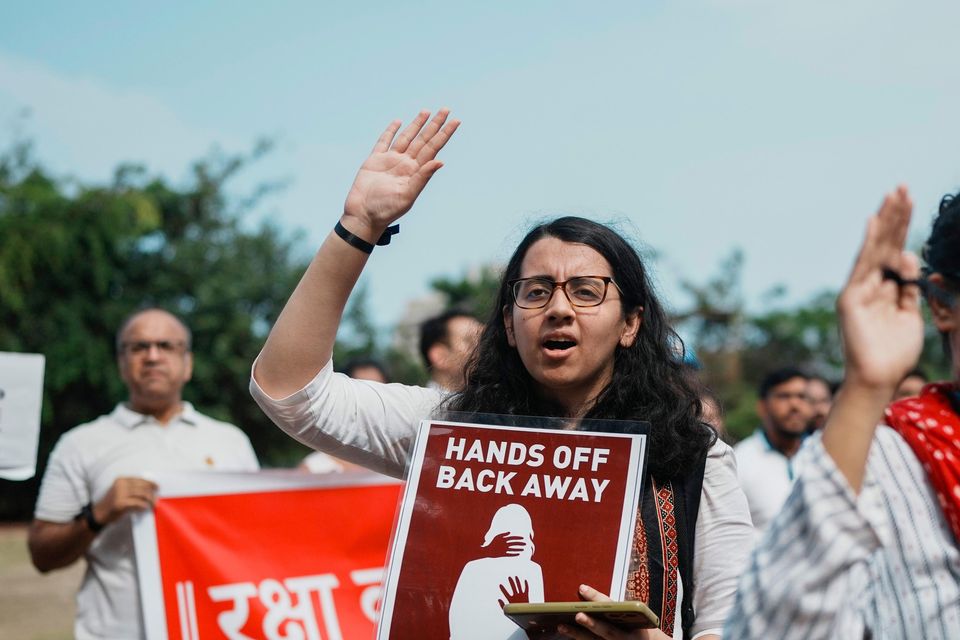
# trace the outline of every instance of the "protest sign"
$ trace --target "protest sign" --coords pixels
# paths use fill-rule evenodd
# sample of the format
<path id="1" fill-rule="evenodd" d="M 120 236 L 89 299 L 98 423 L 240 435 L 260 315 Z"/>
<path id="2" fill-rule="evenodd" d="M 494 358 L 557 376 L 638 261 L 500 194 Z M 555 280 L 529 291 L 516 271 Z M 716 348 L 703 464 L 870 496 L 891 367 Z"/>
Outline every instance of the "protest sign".
<path id="1" fill-rule="evenodd" d="M 154 509 L 137 516 L 133 526 L 144 622 L 148 640 L 267 639 L 336 640 L 373 637 L 380 598 L 384 564 L 401 484 L 379 475 L 362 473 L 321 476 L 293 473 L 225 474 L 208 472 L 156 476 L 161 492 Z"/>
<path id="2" fill-rule="evenodd" d="M 45 356 L 38 354 L 0 353 L 0 478 L 11 480 L 27 480 L 35 475 L 42 400 Z"/>
<path id="3" fill-rule="evenodd" d="M 646 436 L 490 426 L 424 420 L 419 429 L 390 559 L 378 639 L 501 640 L 526 637 L 523 631 L 501 613 L 506 602 L 577 601 L 579 584 L 586 583 L 616 595 L 623 594 L 628 572 L 632 538 L 640 496 Z"/>

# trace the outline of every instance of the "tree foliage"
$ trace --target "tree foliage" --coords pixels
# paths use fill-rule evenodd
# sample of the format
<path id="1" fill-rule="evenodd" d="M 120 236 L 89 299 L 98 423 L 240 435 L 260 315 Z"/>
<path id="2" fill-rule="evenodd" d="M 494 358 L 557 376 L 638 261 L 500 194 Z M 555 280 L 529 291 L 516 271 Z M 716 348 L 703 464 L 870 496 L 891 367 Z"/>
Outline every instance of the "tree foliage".
<path id="1" fill-rule="evenodd" d="M 692 338 L 691 342 L 702 365 L 701 374 L 705 382 L 720 399 L 725 408 L 728 431 L 738 439 L 750 434 L 759 423 L 755 412 L 756 388 L 767 373 L 784 366 L 796 366 L 839 383 L 843 376 L 843 354 L 835 305 L 838 292 L 825 290 L 799 305 L 787 305 L 782 302 L 786 292 L 781 286 L 767 294 L 763 311 L 753 312 L 746 307 L 741 287 L 744 259 L 740 250 L 735 250 L 719 266 L 718 273 L 704 284 L 686 282 L 681 284 L 692 301 L 687 309 L 677 315 L 676 320 Z M 926 322 L 925 347 L 919 364 L 933 380 L 948 374 L 942 354 L 939 336 L 930 323 Z"/>
<path id="2" fill-rule="evenodd" d="M 344 315 L 334 352 L 334 364 L 340 368 L 353 358 L 373 358 L 385 364 L 392 381 L 420 385 L 427 383 L 428 375 L 416 346 L 419 339 L 419 321 L 399 325 L 389 332 L 377 328 L 369 310 L 367 290 L 362 284 L 353 293 Z M 456 276 L 444 276 L 435 278 L 430 284 L 431 288 L 440 295 L 441 301 L 439 312 L 451 309 L 463 310 L 484 321 L 488 318 L 499 284 L 499 268 L 487 265 L 470 272 Z"/>
<path id="3" fill-rule="evenodd" d="M 306 451 L 273 426 L 250 398 L 247 389 L 251 362 L 307 264 L 295 254 L 296 241 L 268 223 L 254 228 L 245 219 L 277 185 L 264 184 L 242 197 L 232 196 L 235 178 L 270 147 L 262 143 L 246 156 L 216 155 L 195 163 L 186 184 L 176 185 L 135 165 L 122 165 L 108 184 L 86 184 L 53 176 L 36 162 L 27 144 L 17 144 L 0 156 L 0 351 L 44 353 L 46 364 L 38 477 L 25 483 L 0 482 L 0 519 L 29 517 L 49 450 L 65 430 L 109 411 L 127 395 L 116 372 L 114 332 L 129 312 L 146 305 L 166 307 L 183 317 L 194 333 L 195 371 L 184 395 L 204 412 L 238 425 L 248 433 L 264 465 L 291 466 Z M 746 435 L 757 425 L 754 390 L 765 372 L 792 363 L 836 379 L 842 378 L 842 347 L 837 329 L 834 292 L 826 291 L 795 307 L 783 304 L 783 290 L 773 291 L 761 313 L 748 310 L 741 290 L 744 256 L 738 249 L 722 262 L 715 276 L 704 283 L 681 283 L 691 302 L 675 319 L 697 352 L 703 377 L 726 407 L 728 428 L 736 438 Z M 335 365 L 355 357 L 375 357 L 385 361 L 395 381 L 423 384 L 427 374 L 410 347 L 417 327 L 407 327 L 406 347 L 378 326 L 370 312 L 365 289 L 361 286 L 351 299 L 334 352 Z M 489 265 L 466 275 L 436 278 L 430 285 L 443 297 L 443 307 L 465 309 L 485 321 L 490 315 L 499 282 L 499 270 Z M 929 325 L 922 363 L 932 378 L 947 375 L 938 334 Z"/>
<path id="4" fill-rule="evenodd" d="M 353 291 L 343 317 L 334 350 L 333 359 L 336 369 L 341 370 L 353 359 L 372 359 L 381 363 L 387 371 L 391 382 L 419 385 L 424 384 L 428 378 L 426 370 L 420 363 L 416 354 L 399 347 L 390 340 L 390 332 L 378 327 L 375 323 L 369 307 L 369 299 L 366 287 L 362 284 Z"/>
<path id="5" fill-rule="evenodd" d="M 206 413 L 237 424 L 249 435 L 263 464 L 283 464 L 300 455 L 296 444 L 269 423 L 247 392 L 251 363 L 284 302 L 306 266 L 293 255 L 294 241 L 268 223 L 252 229 L 243 219 L 271 189 L 270 184 L 237 201 L 227 197 L 227 185 L 268 147 L 261 144 L 248 156 L 214 156 L 194 164 L 187 185 L 178 187 L 138 166 L 120 166 L 109 185 L 89 185 L 53 177 L 34 160 L 28 145 L 18 144 L 0 159 L 0 351 L 44 353 L 46 364 L 39 460 L 42 468 L 53 444 L 65 430 L 109 411 L 127 395 L 115 370 L 114 333 L 127 314 L 145 305 L 164 307 L 182 316 L 194 332 L 195 374 L 184 395 Z M 37 487 L 37 480 L 3 486 L 0 516 L 29 516 Z"/>
<path id="6" fill-rule="evenodd" d="M 450 309 L 456 308 L 467 312 L 484 322 L 488 319 L 496 299 L 500 281 L 500 269 L 490 265 L 485 265 L 474 272 L 457 278 L 448 276 L 436 278 L 431 283 L 432 288 L 443 295 L 445 299 L 445 308 Z"/>

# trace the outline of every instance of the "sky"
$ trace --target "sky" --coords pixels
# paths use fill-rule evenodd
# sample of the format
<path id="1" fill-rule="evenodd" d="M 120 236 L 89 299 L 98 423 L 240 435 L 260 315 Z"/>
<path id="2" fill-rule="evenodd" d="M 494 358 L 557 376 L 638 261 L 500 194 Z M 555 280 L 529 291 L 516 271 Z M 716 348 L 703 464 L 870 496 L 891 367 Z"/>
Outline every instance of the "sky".
<path id="1" fill-rule="evenodd" d="M 801 304 L 817 292 L 842 286 L 868 217 L 888 190 L 905 182 L 916 201 L 913 237 L 923 238 L 942 194 L 960 189 L 960 66 L 960 4 L 954 1 L 834 0 L 650 0 L 594 3 L 533 0 L 506 3 L 382 2 L 61 2 L 38 0 L 4 7 L 0 21 L 0 143 L 19 132 L 33 140 L 40 160 L 59 175 L 106 182 L 120 162 L 138 162 L 178 183 L 188 180 L 190 163 L 216 149 L 243 153 L 264 135 L 276 141 L 274 152 L 248 170 L 247 184 L 283 179 L 288 185 L 254 213 L 249 225 L 269 219 L 291 233 L 303 231 L 300 249 L 309 256 L 338 220 L 352 177 L 382 130 L 394 117 L 407 121 L 422 108 L 449 107 L 464 123 L 440 157 L 445 164 L 407 216 L 391 246 L 377 248 L 363 276 L 375 322 L 386 329 L 399 322 L 409 301 L 425 294 L 433 277 L 462 275 L 485 263 L 504 263 L 530 224 L 562 213 L 615 222 L 645 251 L 657 253 L 654 274 L 669 307 L 681 311 L 686 303 L 679 281 L 706 282 L 735 247 L 746 254 L 743 288 L 749 306 L 762 309 L 767 290 L 784 284 L 790 294 L 779 304 Z"/>

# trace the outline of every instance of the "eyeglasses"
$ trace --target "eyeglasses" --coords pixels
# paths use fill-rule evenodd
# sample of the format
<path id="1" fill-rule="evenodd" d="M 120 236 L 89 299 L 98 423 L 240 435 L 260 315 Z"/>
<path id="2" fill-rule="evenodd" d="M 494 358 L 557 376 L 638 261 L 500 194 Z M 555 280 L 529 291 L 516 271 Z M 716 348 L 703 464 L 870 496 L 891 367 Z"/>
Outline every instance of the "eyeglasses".
<path id="1" fill-rule="evenodd" d="M 163 354 L 177 354 L 185 352 L 187 346 L 184 341 L 156 340 L 158 341 L 126 341 L 121 343 L 121 351 L 129 355 L 140 355 L 148 353 L 152 347 L 156 347 L 159 352 Z"/>
<path id="2" fill-rule="evenodd" d="M 798 392 L 781 391 L 777 392 L 772 392 L 768 394 L 768 398 L 778 401 L 785 401 L 800 400 L 806 402 L 811 402 L 810 397 L 804 392 Z"/>
<path id="3" fill-rule="evenodd" d="M 556 289 L 561 288 L 568 300 L 573 306 L 582 307 L 591 307 L 600 305 L 604 302 L 608 287 L 612 283 L 622 294 L 622 290 L 610 276 L 579 276 L 560 282 L 556 282 L 548 278 L 539 277 L 523 278 L 507 282 L 513 293 L 514 300 L 518 307 L 526 309 L 539 309 L 548 305 Z"/>

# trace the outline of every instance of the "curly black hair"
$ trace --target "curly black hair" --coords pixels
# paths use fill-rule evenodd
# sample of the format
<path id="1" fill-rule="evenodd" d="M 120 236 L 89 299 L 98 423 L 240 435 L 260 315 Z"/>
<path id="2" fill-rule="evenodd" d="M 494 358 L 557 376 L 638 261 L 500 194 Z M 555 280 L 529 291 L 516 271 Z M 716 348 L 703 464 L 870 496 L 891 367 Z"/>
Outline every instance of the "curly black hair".
<path id="1" fill-rule="evenodd" d="M 940 273 L 954 285 L 960 285 L 960 194 L 946 194 L 941 200 L 938 213 L 933 222 L 931 233 L 922 250 L 922 257 L 925 264 L 924 269 L 926 273 Z"/>
<path id="2" fill-rule="evenodd" d="M 938 213 L 933 222 L 931 233 L 922 250 L 923 266 L 923 274 L 928 277 L 931 273 L 940 273 L 944 278 L 944 285 L 943 289 L 928 287 L 928 295 L 937 296 L 947 303 L 953 303 L 955 298 L 960 294 L 960 194 L 946 194 L 941 200 Z M 952 356 L 948 334 L 942 333 L 943 350 L 949 360 Z"/>
<path id="3" fill-rule="evenodd" d="M 637 338 L 629 348 L 616 347 L 612 379 L 585 415 L 572 417 L 614 420 L 645 420 L 651 424 L 648 465 L 653 477 L 660 481 L 684 476 L 702 460 L 717 438 L 715 430 L 701 422 L 700 394 L 695 380 L 688 376 L 682 363 L 683 343 L 668 322 L 666 314 L 656 295 L 638 252 L 620 235 L 608 226 L 578 217 L 567 216 L 536 226 L 524 237 L 511 258 L 503 275 L 495 306 L 467 367 L 465 387 L 447 401 L 447 408 L 455 412 L 568 417 L 566 408 L 540 393 L 535 382 L 523 364 L 516 349 L 509 346 L 502 311 L 515 303 L 508 282 L 520 277 L 522 263 L 530 247 L 541 238 L 553 237 L 565 242 L 588 245 L 604 257 L 613 269 L 613 277 L 621 291 L 623 314 L 642 308 L 642 322 Z"/>

